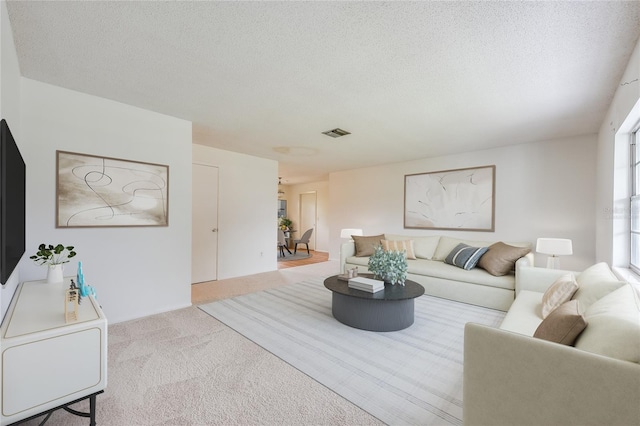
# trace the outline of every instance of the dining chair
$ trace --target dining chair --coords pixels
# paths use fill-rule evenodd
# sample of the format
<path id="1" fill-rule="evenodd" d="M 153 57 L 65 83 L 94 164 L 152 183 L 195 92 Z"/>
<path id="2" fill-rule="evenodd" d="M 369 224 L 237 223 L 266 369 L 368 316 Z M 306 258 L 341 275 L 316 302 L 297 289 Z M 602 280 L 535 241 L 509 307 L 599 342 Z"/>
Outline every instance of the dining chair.
<path id="1" fill-rule="evenodd" d="M 298 253 L 297 252 L 297 245 L 300 244 L 305 244 L 307 249 L 308 254 L 310 254 L 309 245 L 309 241 L 313 231 L 313 228 L 309 228 L 311 229 L 306 230 L 300 239 L 294 240 L 294 254 Z"/>
<path id="2" fill-rule="evenodd" d="M 291 254 L 291 253 L 288 247 L 284 232 L 282 229 L 278 229 L 278 246 L 280 253 L 282 257 L 285 257 L 284 250 L 286 249 L 289 254 Z"/>

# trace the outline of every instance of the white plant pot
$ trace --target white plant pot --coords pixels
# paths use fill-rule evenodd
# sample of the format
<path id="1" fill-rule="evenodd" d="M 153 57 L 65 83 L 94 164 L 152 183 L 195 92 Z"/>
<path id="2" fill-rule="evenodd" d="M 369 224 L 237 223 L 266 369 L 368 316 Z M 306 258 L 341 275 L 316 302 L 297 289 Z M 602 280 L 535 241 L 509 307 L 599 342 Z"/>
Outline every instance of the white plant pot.
<path id="1" fill-rule="evenodd" d="M 63 265 L 61 264 L 57 264 L 55 265 L 48 265 L 47 283 L 51 284 L 54 283 L 58 283 L 63 281 Z"/>

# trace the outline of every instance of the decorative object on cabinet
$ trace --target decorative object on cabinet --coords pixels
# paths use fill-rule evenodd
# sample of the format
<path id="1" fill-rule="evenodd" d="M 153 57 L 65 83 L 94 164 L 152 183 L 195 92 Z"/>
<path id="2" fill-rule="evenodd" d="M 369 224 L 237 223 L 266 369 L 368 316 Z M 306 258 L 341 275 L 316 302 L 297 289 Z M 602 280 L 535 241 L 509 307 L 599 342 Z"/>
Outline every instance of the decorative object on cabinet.
<path id="1" fill-rule="evenodd" d="M 84 275 L 82 267 L 82 262 L 78 262 L 77 274 L 76 276 L 77 282 L 77 286 L 80 291 L 80 295 L 83 297 L 87 297 L 87 290 L 85 287 Z"/>
<path id="2" fill-rule="evenodd" d="M 57 151 L 56 200 L 56 227 L 115 227 L 138 226 L 168 226 L 168 204 L 169 166 L 165 165 L 62 151 Z"/>
<path id="3" fill-rule="evenodd" d="M 56 264 L 54 265 L 48 265 L 47 274 L 47 283 L 51 284 L 54 283 L 58 283 L 62 281 L 64 277 L 63 270 L 63 264 Z"/>
<path id="4" fill-rule="evenodd" d="M 61 244 L 54 245 L 41 243 L 38 248 L 38 252 L 29 258 L 40 265 L 55 265 L 67 263 L 77 254 L 74 250 L 74 246 L 65 246 Z"/>
<path id="5" fill-rule="evenodd" d="M 47 282 L 52 283 L 61 282 L 63 279 L 63 264 L 69 262 L 71 258 L 75 257 L 77 253 L 74 250 L 74 246 L 65 246 L 61 244 L 54 245 L 53 244 L 39 244 L 38 251 L 35 255 L 30 256 L 30 259 L 40 265 L 47 265 L 48 269 L 47 274 Z"/>
<path id="6" fill-rule="evenodd" d="M 83 271 L 82 262 L 78 262 L 78 266 L 76 278 L 77 280 L 77 288 L 79 289 L 80 297 L 86 297 L 90 295 L 96 297 L 97 296 L 95 289 L 91 286 L 86 284 L 84 275 Z"/>
<path id="7" fill-rule="evenodd" d="M 494 231 L 495 181 L 495 165 L 487 166 L 405 175 L 404 228 L 460 230 L 473 231 Z"/>
<path id="8" fill-rule="evenodd" d="M 65 322 L 67 323 L 74 322 L 78 320 L 79 297 L 79 292 L 77 288 L 69 288 L 65 293 Z M 72 284 L 73 287 L 73 281 Z"/>

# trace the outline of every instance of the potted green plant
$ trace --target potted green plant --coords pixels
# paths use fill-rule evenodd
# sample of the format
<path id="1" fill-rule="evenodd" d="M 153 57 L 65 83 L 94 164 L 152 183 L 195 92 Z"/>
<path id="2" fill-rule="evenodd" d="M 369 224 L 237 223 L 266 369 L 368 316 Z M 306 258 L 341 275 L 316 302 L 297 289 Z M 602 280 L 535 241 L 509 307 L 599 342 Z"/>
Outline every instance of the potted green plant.
<path id="1" fill-rule="evenodd" d="M 289 231 L 291 226 L 293 222 L 289 219 L 285 217 L 281 217 L 280 219 L 279 217 L 279 227 L 284 231 Z"/>
<path id="2" fill-rule="evenodd" d="M 77 253 L 74 250 L 74 246 L 65 246 L 61 244 L 53 245 L 44 243 L 39 245 L 37 253 L 29 258 L 39 265 L 48 265 L 47 283 L 61 282 L 63 279 L 63 264 L 69 262 L 71 258 L 75 257 Z"/>
<path id="3" fill-rule="evenodd" d="M 368 270 L 373 273 L 375 278 L 383 280 L 387 283 L 404 285 L 407 275 L 407 263 L 405 251 L 398 251 L 394 250 L 390 251 L 385 251 L 380 244 L 374 248 L 374 253 L 370 256 L 368 264 Z"/>

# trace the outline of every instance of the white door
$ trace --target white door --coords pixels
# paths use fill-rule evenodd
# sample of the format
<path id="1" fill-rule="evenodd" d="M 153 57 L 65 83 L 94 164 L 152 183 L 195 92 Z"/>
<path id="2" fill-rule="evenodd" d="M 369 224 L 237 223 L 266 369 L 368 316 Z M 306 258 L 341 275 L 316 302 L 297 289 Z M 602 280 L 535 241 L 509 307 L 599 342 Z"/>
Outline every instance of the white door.
<path id="1" fill-rule="evenodd" d="M 193 164 L 192 171 L 192 283 L 196 283 L 208 281 L 217 280 L 218 209 L 218 168 L 213 166 Z"/>
<path id="2" fill-rule="evenodd" d="M 316 230 L 316 192 L 311 192 L 309 193 L 304 193 L 300 194 L 300 225 L 296 239 L 301 238 L 304 232 L 311 228 L 315 229 L 313 230 L 309 243 L 309 250 L 315 250 Z M 297 248 L 303 250 L 306 246 L 301 245 Z"/>

